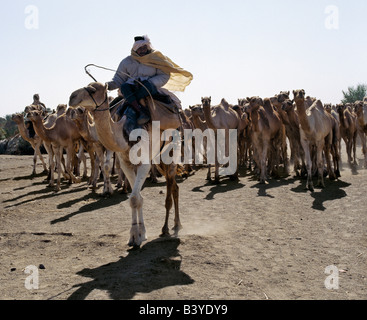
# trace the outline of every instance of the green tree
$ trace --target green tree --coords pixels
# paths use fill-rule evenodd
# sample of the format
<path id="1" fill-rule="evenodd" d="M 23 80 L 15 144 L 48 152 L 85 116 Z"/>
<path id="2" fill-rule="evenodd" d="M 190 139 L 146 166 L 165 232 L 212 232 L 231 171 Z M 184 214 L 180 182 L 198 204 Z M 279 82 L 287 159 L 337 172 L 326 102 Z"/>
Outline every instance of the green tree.
<path id="1" fill-rule="evenodd" d="M 344 100 L 343 98 L 341 102 L 344 104 L 347 103 L 354 103 L 354 102 L 363 100 L 363 99 L 367 94 L 367 85 L 363 84 L 358 84 L 357 87 L 348 87 L 348 92 L 342 91 L 343 92 Z"/>

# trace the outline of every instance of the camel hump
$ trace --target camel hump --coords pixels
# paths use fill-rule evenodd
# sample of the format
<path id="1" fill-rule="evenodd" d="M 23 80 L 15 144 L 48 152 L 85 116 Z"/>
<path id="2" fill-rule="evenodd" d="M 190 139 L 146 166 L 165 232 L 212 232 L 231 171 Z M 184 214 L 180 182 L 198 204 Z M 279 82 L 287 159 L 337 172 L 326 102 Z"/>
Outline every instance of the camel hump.
<path id="1" fill-rule="evenodd" d="M 229 105 L 227 101 L 223 98 L 221 101 L 221 104 L 227 112 L 229 109 Z"/>
<path id="2" fill-rule="evenodd" d="M 269 121 L 267 117 L 266 112 L 263 108 L 260 108 L 258 112 L 260 117 L 260 120 L 261 118 L 264 124 L 265 124 L 267 128 L 270 128 Z"/>

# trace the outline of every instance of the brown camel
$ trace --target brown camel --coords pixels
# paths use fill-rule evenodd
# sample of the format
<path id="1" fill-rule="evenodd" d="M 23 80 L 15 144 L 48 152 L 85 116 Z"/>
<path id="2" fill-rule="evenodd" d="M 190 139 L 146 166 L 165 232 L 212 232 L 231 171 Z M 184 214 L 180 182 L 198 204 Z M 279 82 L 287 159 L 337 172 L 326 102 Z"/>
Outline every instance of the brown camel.
<path id="1" fill-rule="evenodd" d="M 239 166 L 245 166 L 245 165 L 247 161 L 246 155 L 247 157 L 247 149 L 248 147 L 247 142 L 248 138 L 246 135 L 249 129 L 250 122 L 249 117 L 247 114 L 240 105 L 235 105 L 232 107 L 234 111 L 236 111 L 240 119 L 240 126 L 238 129 L 238 162 Z"/>
<path id="2" fill-rule="evenodd" d="M 291 151 L 291 158 L 294 164 L 294 170 L 297 176 L 302 176 L 306 174 L 305 156 L 303 148 L 301 144 L 300 137 L 300 124 L 298 115 L 295 109 L 295 104 L 290 100 L 285 100 L 282 104 L 282 108 L 287 114 L 286 120 L 287 122 L 286 126 L 288 134 L 287 134 L 289 139 Z"/>
<path id="3" fill-rule="evenodd" d="M 301 142 L 305 155 L 307 174 L 307 188 L 313 192 L 314 188 L 312 180 L 312 151 L 314 147 L 316 150 L 316 161 L 318 172 L 318 186 L 325 187 L 323 176 L 323 151 L 324 151 L 327 164 L 327 169 L 331 180 L 336 178 L 335 173 L 331 170 L 330 153 L 330 149 L 333 137 L 332 126 L 332 121 L 326 113 L 320 100 L 315 101 L 311 107 L 306 110 L 305 92 L 303 89 L 293 91 L 295 101 L 300 122 L 300 134 Z"/>
<path id="4" fill-rule="evenodd" d="M 75 145 L 81 138 L 78 128 L 72 120 L 65 114 L 57 118 L 55 124 L 50 128 L 46 128 L 43 123 L 43 119 L 39 111 L 31 111 L 28 115 L 28 117 L 33 123 L 36 133 L 46 142 L 51 143 L 55 157 L 58 174 L 56 191 L 60 190 L 62 156 L 65 148 L 67 155 L 67 159 L 65 167 L 65 170 L 68 175 L 70 184 L 72 182 L 80 183 L 80 180 L 75 177 L 72 171 L 72 164 L 75 154 Z M 51 173 L 50 186 L 54 186 L 54 174 L 55 164 L 51 156 L 51 166 L 50 171 Z"/>
<path id="5" fill-rule="evenodd" d="M 202 104 L 205 120 L 208 126 L 208 128 L 213 130 L 215 134 L 214 148 L 215 160 L 215 178 L 214 182 L 219 184 L 219 167 L 218 156 L 217 135 L 219 129 L 225 129 L 225 156 L 229 157 L 229 130 L 233 129 L 238 130 L 241 124 L 240 119 L 237 113 L 230 106 L 224 98 L 219 105 L 211 107 L 211 97 L 202 97 Z M 230 178 L 234 180 L 238 180 L 238 165 L 237 170 Z"/>
<path id="6" fill-rule="evenodd" d="M 121 168 L 127 177 L 132 188 L 132 192 L 129 199 L 132 212 L 132 226 L 130 232 L 129 246 L 140 246 L 142 242 L 146 240 L 146 231 L 144 223 L 143 210 L 143 198 L 141 194 L 141 190 L 151 168 L 151 155 L 149 155 L 150 161 L 134 165 L 130 156 L 130 152 L 134 146 L 130 146 L 131 142 L 126 140 L 124 136 L 124 125 L 126 121 L 125 115 L 119 122 L 114 122 L 111 118 L 107 96 L 108 86 L 97 82 L 77 90 L 71 94 L 69 103 L 70 107 L 75 107 L 80 106 L 91 112 L 94 118 L 99 141 L 108 149 L 115 152 L 120 161 Z M 174 162 L 168 165 L 161 162 L 157 167 L 165 177 L 167 184 L 166 209 L 166 217 L 164 225 L 162 229 L 162 235 L 169 235 L 168 224 L 169 213 L 174 201 L 175 213 L 175 223 L 173 229 L 176 235 L 182 227 L 180 222 L 178 201 L 179 195 L 179 188 L 175 179 L 177 170 L 177 166 Z M 142 140 L 148 139 L 149 143 L 152 144 L 152 127 L 149 122 L 145 132 L 149 135 L 143 137 Z"/>
<path id="7" fill-rule="evenodd" d="M 348 158 L 348 163 L 351 167 L 352 163 L 356 164 L 356 146 L 357 134 L 356 119 L 355 115 L 350 112 L 348 108 L 347 108 L 342 103 L 337 106 L 337 111 L 339 116 L 340 134 L 341 137 L 344 141 L 346 146 L 346 150 Z M 353 158 L 352 155 L 352 149 L 353 151 Z"/>
<path id="8" fill-rule="evenodd" d="M 110 178 L 112 168 L 111 161 L 113 152 L 105 149 L 98 139 L 98 136 L 94 122 L 89 112 L 82 107 L 78 107 L 71 110 L 71 119 L 75 122 L 78 127 L 80 133 L 84 140 L 88 143 L 89 147 L 89 151 L 91 164 L 91 176 L 90 183 L 93 189 L 97 189 L 97 182 L 99 175 L 99 168 L 101 167 L 104 180 L 104 184 L 103 195 L 113 195 L 113 190 Z M 121 179 L 121 185 L 122 183 L 122 178 L 120 177 L 118 178 Z"/>
<path id="9" fill-rule="evenodd" d="M 25 141 L 29 142 L 34 150 L 33 165 L 32 175 L 36 175 L 36 171 L 37 157 L 38 159 L 38 156 L 42 163 L 44 170 L 44 172 L 48 172 L 44 159 L 40 150 L 40 148 L 42 144 L 42 139 L 36 134 L 35 133 L 32 137 L 29 131 L 25 126 L 25 124 L 23 114 L 17 113 L 12 116 L 12 120 L 17 124 L 19 132 L 22 137 Z"/>
<path id="10" fill-rule="evenodd" d="M 272 168 L 274 163 L 279 163 L 277 158 L 274 162 L 268 157 L 278 158 L 279 154 L 278 151 L 278 147 L 280 144 L 283 136 L 282 123 L 278 115 L 274 111 L 269 98 L 264 99 L 264 100 L 257 96 L 246 99 L 249 101 L 249 109 L 251 117 L 252 127 L 252 135 L 254 151 L 254 159 L 260 171 L 260 183 L 265 185 L 267 177 L 267 161 Z"/>
<path id="11" fill-rule="evenodd" d="M 243 134 L 244 138 L 245 139 L 241 142 L 240 150 L 244 149 L 243 154 L 240 154 L 240 158 L 239 161 L 245 164 L 245 167 L 251 170 L 253 157 L 252 152 L 253 154 L 252 141 L 252 129 L 251 118 L 249 110 L 250 105 L 246 98 L 241 98 L 243 99 L 238 99 L 238 105 L 242 113 L 242 115 L 247 117 L 248 122 Z M 243 160 L 241 160 L 242 155 L 243 156 Z M 248 166 L 246 166 L 247 162 Z M 244 144 L 244 146 L 241 145 Z"/>
<path id="12" fill-rule="evenodd" d="M 367 125 L 367 102 L 360 101 L 356 101 L 358 102 L 355 102 L 355 112 L 357 117 L 356 128 L 357 126 L 357 131 L 361 141 L 362 145 L 362 150 L 364 157 L 364 167 L 367 168 L 367 149 L 366 145 Z"/>

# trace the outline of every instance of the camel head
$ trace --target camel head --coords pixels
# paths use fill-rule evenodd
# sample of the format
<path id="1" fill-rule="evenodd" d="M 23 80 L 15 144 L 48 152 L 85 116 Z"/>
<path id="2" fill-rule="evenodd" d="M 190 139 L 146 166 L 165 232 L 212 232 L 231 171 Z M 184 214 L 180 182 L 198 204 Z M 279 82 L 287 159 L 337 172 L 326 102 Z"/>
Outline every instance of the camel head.
<path id="1" fill-rule="evenodd" d="M 263 99 L 257 96 L 250 97 L 252 98 L 247 97 L 247 99 L 249 102 L 249 110 L 250 112 L 255 111 L 259 109 L 259 107 L 264 105 L 264 103 Z"/>
<path id="2" fill-rule="evenodd" d="M 282 103 L 282 110 L 286 112 L 288 112 L 292 110 L 293 108 L 294 110 L 294 106 L 293 101 L 292 101 L 288 99 L 286 100 Z"/>
<path id="3" fill-rule="evenodd" d="M 42 119 L 42 112 L 38 110 L 34 110 L 30 111 L 27 115 L 27 119 L 31 120 L 33 122 L 37 120 L 38 119 Z"/>
<path id="4" fill-rule="evenodd" d="M 303 103 L 305 100 L 305 90 L 303 89 L 299 89 L 301 90 L 293 90 L 294 100 L 297 103 L 301 103 L 299 102 Z"/>
<path id="5" fill-rule="evenodd" d="M 23 118 L 23 114 L 19 113 L 14 114 L 12 115 L 12 119 L 15 123 L 19 124 L 23 122 L 24 116 Z"/>
<path id="6" fill-rule="evenodd" d="M 355 112 L 357 115 L 358 116 L 364 115 L 363 114 L 363 108 L 364 104 L 363 101 L 356 101 L 354 104 L 354 108 Z"/>
<path id="7" fill-rule="evenodd" d="M 201 99 L 203 107 L 206 106 L 204 107 L 209 106 L 210 108 L 211 102 L 211 97 L 202 97 Z"/>
<path id="8" fill-rule="evenodd" d="M 276 96 L 279 103 L 283 103 L 285 100 L 289 99 L 290 93 L 289 91 L 282 91 L 277 95 Z"/>
<path id="9" fill-rule="evenodd" d="M 332 109 L 332 105 L 329 103 L 325 104 L 324 103 L 324 108 L 326 112 L 331 113 Z"/>
<path id="10" fill-rule="evenodd" d="M 202 116 L 204 115 L 203 111 L 201 107 L 201 105 L 195 105 L 193 106 L 189 106 L 190 111 L 191 109 L 191 114 L 194 116 Z"/>
<path id="11" fill-rule="evenodd" d="M 98 82 L 95 82 L 90 84 L 86 87 L 78 89 L 71 94 L 69 101 L 69 105 L 72 109 L 78 106 L 84 107 L 89 110 L 93 111 L 107 101 L 107 94 L 108 86 Z"/>
<path id="12" fill-rule="evenodd" d="M 240 107 L 244 107 L 246 103 L 247 105 L 248 101 L 245 97 L 244 99 L 238 99 L 238 104 Z"/>
<path id="13" fill-rule="evenodd" d="M 343 113 L 345 109 L 345 105 L 343 104 L 337 104 L 336 106 L 336 110 L 339 114 Z"/>

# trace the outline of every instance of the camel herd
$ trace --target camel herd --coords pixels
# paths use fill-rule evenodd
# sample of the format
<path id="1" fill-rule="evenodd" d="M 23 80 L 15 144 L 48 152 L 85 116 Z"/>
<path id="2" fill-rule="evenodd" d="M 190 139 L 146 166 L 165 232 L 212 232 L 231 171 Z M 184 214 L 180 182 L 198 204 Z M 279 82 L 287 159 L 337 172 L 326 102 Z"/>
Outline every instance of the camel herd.
<path id="1" fill-rule="evenodd" d="M 366 145 L 367 123 L 367 99 L 352 104 L 324 105 L 321 101 L 306 95 L 304 90 L 294 90 L 292 101 L 289 90 L 265 99 L 255 96 L 237 100 L 239 104 L 231 105 L 224 99 L 217 106 L 211 106 L 211 97 L 202 97 L 201 103 L 177 112 L 181 130 L 189 128 L 204 131 L 211 128 L 215 133 L 220 129 L 229 130 L 237 129 L 237 153 L 238 167 L 243 166 L 258 176 L 260 183 L 266 183 L 270 176 L 280 177 L 282 170 L 284 175 L 288 175 L 292 163 L 295 175 L 307 177 L 306 188 L 314 192 L 313 177 L 318 176 L 317 186 L 324 187 L 324 176 L 328 175 L 329 179 L 334 180 L 340 177 L 341 151 L 341 142 L 345 142 L 349 166 L 356 165 L 356 139 L 360 138 L 364 160 L 364 167 L 367 168 L 367 150 Z M 39 157 L 48 176 L 48 185 L 54 188 L 54 173 L 57 172 L 56 192 L 60 190 L 61 175 L 71 183 L 77 183 L 81 181 L 80 167 L 84 165 L 83 178 L 88 177 L 86 151 L 89 156 L 90 170 L 89 183 L 92 188 L 97 188 L 98 178 L 103 175 L 104 185 L 103 194 L 112 194 L 111 173 L 118 172 L 118 186 L 132 190 L 129 199 L 132 212 L 132 223 L 129 242 L 129 246 L 139 246 L 147 239 L 143 215 L 143 199 L 141 192 L 144 183 L 149 174 L 154 176 L 158 172 L 167 180 L 166 209 L 166 216 L 162 232 L 163 236 L 169 234 L 168 225 L 169 213 L 173 205 L 175 210 L 174 229 L 175 235 L 181 228 L 178 203 L 179 195 L 179 188 L 176 182 L 176 176 L 181 167 L 175 163 L 155 165 L 147 164 L 134 165 L 130 160 L 129 156 L 132 146 L 124 131 L 125 118 L 109 108 L 111 100 L 108 96 L 108 86 L 96 82 L 72 92 L 69 102 L 69 107 L 60 104 L 52 114 L 47 114 L 44 105 L 37 100 L 25 109 L 23 114 L 14 114 L 12 118 L 18 126 L 21 136 L 32 145 L 34 150 L 33 169 L 32 174 L 36 174 L 36 162 Z M 214 183 L 220 183 L 219 164 L 216 160 Z M 40 151 L 42 143 L 48 154 L 48 168 Z M 149 123 L 146 128 L 151 139 L 152 127 Z M 207 179 L 211 180 L 211 167 L 208 163 L 208 172 Z M 238 180 L 238 171 L 229 178 Z M 208 138 L 204 145 L 204 150 L 211 143 Z M 184 165 L 187 171 L 192 170 L 190 165 Z"/>

